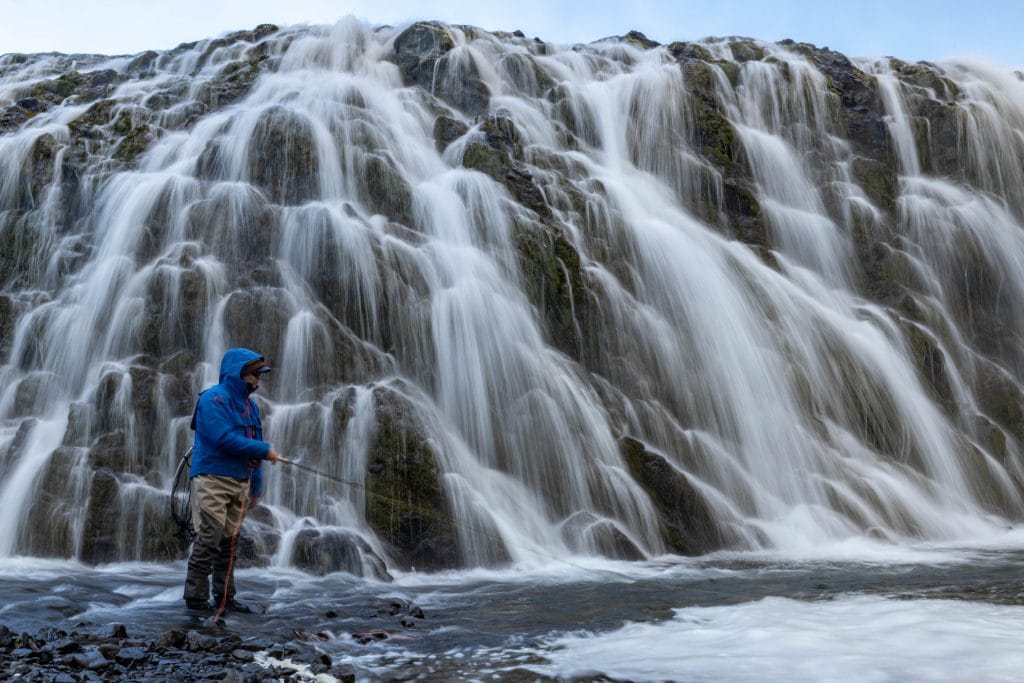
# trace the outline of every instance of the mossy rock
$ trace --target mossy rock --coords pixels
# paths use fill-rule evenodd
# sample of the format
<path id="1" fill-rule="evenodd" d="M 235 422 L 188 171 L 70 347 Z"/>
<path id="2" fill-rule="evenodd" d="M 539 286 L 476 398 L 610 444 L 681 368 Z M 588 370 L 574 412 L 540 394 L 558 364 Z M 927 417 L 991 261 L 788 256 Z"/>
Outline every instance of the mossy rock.
<path id="1" fill-rule="evenodd" d="M 979 377 L 975 390 L 975 395 L 984 414 L 1001 426 L 1016 439 L 1019 447 L 1024 444 L 1024 392 L 1019 385 L 1004 369 L 993 363 L 981 360 L 979 370 Z"/>
<path id="2" fill-rule="evenodd" d="M 961 133 L 968 125 L 968 116 L 967 111 L 953 103 L 937 101 L 929 96 L 911 97 L 911 114 L 914 127 L 915 142 L 922 168 L 936 175 L 962 180 L 977 180 L 968 176 L 972 169 L 970 164 L 965 162 L 966 153 Z"/>
<path id="3" fill-rule="evenodd" d="M 838 121 L 841 130 L 845 132 L 855 154 L 890 165 L 894 157 L 875 79 L 861 70 L 844 55 L 826 48 L 818 48 L 812 45 L 781 40 L 779 44 L 805 56 L 826 76 L 830 87 L 839 100 Z"/>
<path id="4" fill-rule="evenodd" d="M 262 72 L 263 65 L 267 58 L 265 56 L 232 62 L 224 66 L 218 75 L 205 84 L 199 98 L 211 110 L 215 110 L 233 103 L 245 96 L 249 91 Z"/>
<path id="5" fill-rule="evenodd" d="M 897 59 L 891 59 L 891 65 L 899 80 L 916 87 L 928 90 L 930 95 L 947 100 L 955 99 L 961 95 L 961 90 L 957 84 L 944 75 L 939 66 L 926 62 L 911 63 Z"/>
<path id="6" fill-rule="evenodd" d="M 657 510 L 664 540 L 669 548 L 684 555 L 698 555 L 724 548 L 724 539 L 707 502 L 686 477 L 677 470 L 662 456 L 648 451 L 640 441 L 629 437 L 619 439 L 619 447 L 631 475 L 650 496 Z"/>
<path id="7" fill-rule="evenodd" d="M 7 358 L 11 348 L 14 332 L 21 312 L 21 308 L 12 297 L 6 294 L 0 294 L 0 358 Z"/>
<path id="8" fill-rule="evenodd" d="M 223 321 L 226 346 L 231 347 L 241 347 L 253 349 L 270 360 L 271 364 L 281 357 L 282 331 L 287 329 L 291 307 L 289 296 L 285 291 L 274 288 L 255 288 L 247 291 L 241 290 L 231 293 L 223 309 Z"/>
<path id="9" fill-rule="evenodd" d="M 478 116 L 487 111 L 491 95 L 485 84 L 481 81 L 474 65 L 456 67 L 449 59 L 455 43 L 446 27 L 438 23 L 418 22 L 404 31 L 395 39 L 393 60 L 398 66 L 406 85 L 416 85 L 436 96 L 445 102 L 471 116 Z"/>
<path id="10" fill-rule="evenodd" d="M 275 104 L 260 115 L 249 142 L 247 156 L 248 174 L 254 184 L 264 190 L 273 202 L 288 205 L 298 205 L 320 196 L 320 176 L 318 148 L 313 136 L 312 123 L 303 115 Z"/>
<path id="11" fill-rule="evenodd" d="M 756 61 L 762 61 L 765 57 L 764 48 L 752 39 L 746 38 L 731 41 L 729 45 L 734 58 L 737 62 Z"/>
<path id="12" fill-rule="evenodd" d="M 402 566 L 423 569 L 437 569 L 458 566 L 460 560 L 452 514 L 441 479 L 441 473 L 432 441 L 410 402 L 392 389 L 379 386 L 374 392 L 376 415 L 376 428 L 370 444 L 366 483 L 367 520 L 371 528 L 388 547 L 390 555 Z"/>
<path id="13" fill-rule="evenodd" d="M 14 403 L 9 410 L 12 417 L 27 417 L 40 414 L 45 411 L 54 392 L 54 387 L 58 384 L 59 380 L 53 373 L 45 371 L 32 371 L 18 382 L 15 391 Z"/>
<path id="14" fill-rule="evenodd" d="M 439 116 L 435 121 L 433 132 L 436 148 L 438 152 L 443 152 L 453 141 L 466 134 L 469 130 L 469 126 L 459 120 L 446 116 Z"/>
<path id="15" fill-rule="evenodd" d="M 908 255 L 885 242 L 873 239 L 872 236 L 855 233 L 855 244 L 859 256 L 858 261 L 861 267 L 860 290 L 872 300 L 904 310 L 904 299 L 909 292 L 921 291 L 922 286 L 913 263 Z"/>
<path id="16" fill-rule="evenodd" d="M 76 501 L 72 485 L 76 478 L 75 467 L 79 464 L 82 449 L 61 446 L 52 453 L 40 479 L 19 536 L 19 548 L 28 555 L 37 556 L 67 558 L 73 556 L 76 538 L 74 521 L 81 511 L 75 506 L 82 501 Z"/>
<path id="17" fill-rule="evenodd" d="M 949 362 L 936 340 L 917 324 L 905 322 L 902 326 L 914 363 L 923 384 L 934 401 L 943 408 L 947 415 L 954 417 L 957 409 L 957 402 L 948 376 L 946 367 Z"/>
<path id="18" fill-rule="evenodd" d="M 113 152 L 113 157 L 127 163 L 133 163 L 136 159 L 148 146 L 152 141 L 154 136 L 148 124 L 142 124 L 142 125 L 132 128 L 127 132 Z"/>
<path id="19" fill-rule="evenodd" d="M 91 483 L 82 531 L 82 541 L 79 559 L 88 564 L 97 564 L 115 561 L 121 558 L 121 549 L 118 545 L 118 527 L 122 523 L 119 500 L 120 485 L 115 475 L 108 470 L 102 469 L 94 472 Z"/>
<path id="20" fill-rule="evenodd" d="M 400 70 L 406 85 L 418 85 L 429 88 L 434 76 L 434 68 L 438 59 L 454 47 L 454 41 L 446 29 L 440 24 L 423 22 L 419 22 L 412 25 L 394 39 L 394 59 Z"/>
<path id="21" fill-rule="evenodd" d="M 390 156 L 367 153 L 360 158 L 362 170 L 358 180 L 362 194 L 366 197 L 373 212 L 383 215 L 393 221 L 406 225 L 412 225 L 412 191 L 400 173 Z"/>
<path id="22" fill-rule="evenodd" d="M 489 133 L 485 133 L 487 142 L 471 142 L 465 149 L 462 160 L 463 167 L 483 172 L 505 187 L 517 202 L 543 219 L 551 219 L 551 210 L 542 192 L 537 186 L 529 169 L 510 155 L 516 150 L 513 142 L 505 140 L 497 131 L 493 130 Z"/>
<path id="23" fill-rule="evenodd" d="M 0 110 L 0 135 L 16 130 L 34 115 L 30 112 L 16 105 L 12 105 Z"/>
<path id="24" fill-rule="evenodd" d="M 582 356 L 582 340 L 579 320 L 588 318 L 589 301 L 584 284 L 580 255 L 559 229 L 530 221 L 520 221 L 516 228 L 515 241 L 519 264 L 527 294 L 544 322 L 548 338 L 554 346 L 578 361 Z"/>
<path id="25" fill-rule="evenodd" d="M 516 91 L 526 96 L 539 98 L 556 86 L 556 81 L 544 71 L 532 56 L 519 53 L 506 53 L 500 57 L 500 66 L 505 75 L 512 83 Z"/>
<path id="26" fill-rule="evenodd" d="M 93 104 L 80 116 L 67 124 L 72 135 L 82 135 L 91 136 L 96 135 L 90 131 L 94 127 L 100 127 L 108 125 L 112 118 L 114 109 L 119 105 L 119 101 L 112 99 L 103 99 Z"/>
<path id="27" fill-rule="evenodd" d="M 731 235 L 753 249 L 767 265 L 775 269 L 779 267 L 773 252 L 771 236 L 759 203 L 752 188 L 741 178 L 733 177 L 725 180 L 723 184 L 723 205 Z"/>
<path id="28" fill-rule="evenodd" d="M 42 203 L 46 190 L 58 176 L 55 160 L 61 146 L 51 134 L 47 133 L 37 137 L 21 164 L 19 190 L 16 196 L 16 208 L 28 210 L 39 207 Z"/>
<path id="29" fill-rule="evenodd" d="M 713 56 L 707 48 L 695 43 L 676 41 L 668 45 L 667 49 L 672 56 L 678 61 L 698 61 L 709 62 L 713 61 Z"/>
<path id="30" fill-rule="evenodd" d="M 104 433 L 96 438 L 89 450 L 88 457 L 90 466 L 95 470 L 103 469 L 113 472 L 125 472 L 128 468 L 130 459 L 124 431 L 118 430 Z M 99 431 L 99 425 L 93 431 Z M 109 373 L 108 377 L 115 373 Z"/>
<path id="31" fill-rule="evenodd" d="M 897 174 L 892 166 L 867 157 L 855 156 L 852 161 L 851 170 L 854 179 L 876 207 L 890 215 L 895 215 L 896 207 L 896 198 L 899 191 Z"/>
<path id="32" fill-rule="evenodd" d="M 54 79 L 36 83 L 31 89 L 30 95 L 57 104 L 63 103 L 65 99 L 73 98 L 76 103 L 90 102 L 99 99 L 108 95 L 123 77 L 116 71 L 108 69 L 88 72 L 69 71 Z"/>
<path id="33" fill-rule="evenodd" d="M 148 50 L 135 56 L 125 67 L 125 73 L 136 77 L 152 73 L 154 67 L 159 58 L 160 54 L 152 50 Z"/>

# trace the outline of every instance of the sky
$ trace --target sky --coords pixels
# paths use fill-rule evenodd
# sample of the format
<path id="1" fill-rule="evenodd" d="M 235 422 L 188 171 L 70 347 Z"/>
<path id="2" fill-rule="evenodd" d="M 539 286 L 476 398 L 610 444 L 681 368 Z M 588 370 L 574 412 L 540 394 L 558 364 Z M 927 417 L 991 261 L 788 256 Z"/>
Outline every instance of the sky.
<path id="1" fill-rule="evenodd" d="M 150 49 L 169 49 L 176 45 L 258 25 L 332 24 L 347 14 L 377 24 L 399 25 L 417 19 L 435 19 L 452 23 L 473 25 L 487 30 L 522 31 L 528 36 L 559 44 L 583 43 L 635 29 L 660 42 L 693 41 L 708 36 L 738 35 L 774 41 L 786 38 L 831 48 L 852 57 L 893 56 L 909 61 L 938 60 L 947 57 L 980 57 L 1014 67 L 1024 65 L 1024 3 L 1020 0 L 701 0 L 507 0 L 261 0 L 0 0 L 0 54 L 15 52 L 87 52 L 128 55 Z"/>

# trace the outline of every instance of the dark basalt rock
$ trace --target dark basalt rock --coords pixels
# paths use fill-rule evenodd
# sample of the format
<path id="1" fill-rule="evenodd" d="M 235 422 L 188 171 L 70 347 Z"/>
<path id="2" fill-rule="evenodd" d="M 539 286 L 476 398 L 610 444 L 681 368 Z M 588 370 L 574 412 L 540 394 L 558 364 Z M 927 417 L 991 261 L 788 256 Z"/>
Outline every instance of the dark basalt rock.
<path id="1" fill-rule="evenodd" d="M 422 569 L 433 569 L 458 566 L 459 558 L 451 512 L 441 481 L 440 472 L 432 443 L 412 404 L 394 389 L 381 387 L 374 390 L 377 423 L 370 447 L 366 481 L 367 499 L 367 519 L 372 529 L 388 546 L 389 552 L 401 566 Z"/>
<path id="2" fill-rule="evenodd" d="M 332 530 L 305 529 L 300 531 L 295 539 L 291 563 L 301 569 L 320 575 L 339 571 L 343 571 L 357 576 L 366 576 L 378 580 L 387 580 L 391 578 L 382 559 L 376 555 L 367 542 L 356 534 Z"/>
<path id="3" fill-rule="evenodd" d="M 429 89 L 433 81 L 436 62 L 454 47 L 454 42 L 444 27 L 437 24 L 420 22 L 415 24 L 396 37 L 394 42 L 395 60 L 407 85 L 419 85 Z"/>
<path id="4" fill-rule="evenodd" d="M 829 78 L 830 85 L 839 96 L 841 104 L 839 114 L 841 123 L 848 133 L 848 138 L 857 154 L 892 166 L 894 160 L 886 127 L 882 117 L 882 106 L 871 77 L 852 64 L 846 56 L 826 48 L 818 48 L 807 44 L 782 41 L 779 43 L 804 55 L 824 74 Z"/>
<path id="5" fill-rule="evenodd" d="M 248 158 L 249 175 L 253 183 L 263 189 L 273 202 L 289 205 L 301 204 L 320 195 L 319 178 L 319 158 L 311 124 L 303 115 L 277 105 L 268 109 L 260 116 L 249 143 Z"/>
<path id="6" fill-rule="evenodd" d="M 619 442 L 620 448 L 630 472 L 637 481 L 649 494 L 658 512 L 662 527 L 664 540 L 670 549 L 685 555 L 705 554 L 724 547 L 724 539 L 705 500 L 684 475 L 669 464 L 664 457 L 647 450 L 641 442 L 629 437 L 622 437 Z"/>
<path id="7" fill-rule="evenodd" d="M 447 103 L 471 116 L 478 116 L 487 111 L 490 99 L 490 92 L 480 79 L 475 65 L 467 58 L 451 59 L 455 44 L 447 29 L 440 24 L 420 22 L 407 29 L 394 40 L 394 61 L 398 66 L 407 85 L 418 85 Z"/>
<path id="8" fill-rule="evenodd" d="M 83 527 L 82 549 L 80 560 L 92 564 L 115 561 L 120 557 L 121 550 L 117 542 L 120 521 L 119 506 L 119 484 L 116 476 L 107 470 L 99 470 L 93 475 Z"/>
<path id="9" fill-rule="evenodd" d="M 441 153 L 452 142 L 465 134 L 469 130 L 469 126 L 462 122 L 447 116 L 439 116 L 435 121 L 434 129 L 433 133 L 437 150 Z"/>
<path id="10" fill-rule="evenodd" d="M 644 33 L 636 30 L 630 30 L 624 37 L 627 42 L 638 46 L 644 49 L 650 49 L 661 46 L 658 42 L 648 38 Z"/>

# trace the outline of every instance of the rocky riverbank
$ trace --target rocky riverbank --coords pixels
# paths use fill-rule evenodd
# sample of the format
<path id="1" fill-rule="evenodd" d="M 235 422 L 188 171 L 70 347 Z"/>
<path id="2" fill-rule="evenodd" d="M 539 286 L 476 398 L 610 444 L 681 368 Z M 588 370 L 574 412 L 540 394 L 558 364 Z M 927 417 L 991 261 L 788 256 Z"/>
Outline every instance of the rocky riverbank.
<path id="1" fill-rule="evenodd" d="M 273 680 L 310 680 L 310 674 L 328 674 L 340 680 L 354 680 L 354 674 L 343 667 L 335 667 L 330 656 L 317 650 L 312 644 L 296 638 L 278 642 L 264 637 L 244 638 L 226 626 L 203 627 L 197 624 L 195 629 L 172 628 L 153 639 L 134 637 L 124 625 L 116 625 L 106 632 L 67 631 L 51 628 L 41 629 L 34 633 L 16 633 L 5 626 L 0 626 L 0 678 L 7 680 L 42 681 L 61 683 L 88 681 L 155 680 L 219 680 L 237 682 Z"/>
<path id="2" fill-rule="evenodd" d="M 195 617 L 193 627 L 179 626 L 169 628 L 155 637 L 135 637 L 124 624 L 116 624 L 102 629 L 83 623 L 69 631 L 51 627 L 20 633 L 0 624 L 0 677 L 4 680 L 45 681 L 49 683 L 138 680 L 183 681 L 218 680 L 236 682 L 313 680 L 316 675 L 326 674 L 340 681 L 355 681 L 354 671 L 337 664 L 317 644 L 349 640 L 360 645 L 390 639 L 395 631 L 414 628 L 425 615 L 419 607 L 392 601 L 378 609 L 379 628 L 355 633 L 310 632 L 298 628 L 280 639 L 265 635 L 243 636 L 233 630 L 231 615 L 215 624 L 210 618 Z M 323 617 L 331 619 L 339 615 L 328 611 Z"/>

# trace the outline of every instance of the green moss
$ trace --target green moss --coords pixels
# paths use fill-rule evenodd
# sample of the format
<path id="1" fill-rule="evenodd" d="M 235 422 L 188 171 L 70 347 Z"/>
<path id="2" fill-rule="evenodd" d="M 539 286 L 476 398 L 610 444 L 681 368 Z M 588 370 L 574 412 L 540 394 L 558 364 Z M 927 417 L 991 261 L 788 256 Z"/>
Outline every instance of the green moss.
<path id="1" fill-rule="evenodd" d="M 446 495 L 441 483 L 441 474 L 436 458 L 423 428 L 414 414 L 412 405 L 390 390 L 378 389 L 375 393 L 377 412 L 377 428 L 371 445 L 366 484 L 366 509 L 367 521 L 376 534 L 390 546 L 401 564 L 423 568 L 451 567 L 457 563 L 457 549 L 453 534 L 454 527 Z"/>
<path id="2" fill-rule="evenodd" d="M 981 369 L 976 394 L 982 411 L 996 423 L 1004 428 L 1018 440 L 1018 445 L 1024 444 L 1024 393 L 1007 373 L 993 363 L 985 362 Z"/>
<path id="3" fill-rule="evenodd" d="M 503 183 L 505 174 L 511 167 L 511 163 L 505 154 L 483 143 L 475 142 L 468 144 L 463 155 L 462 166 L 480 171 Z"/>
<path id="4" fill-rule="evenodd" d="M 129 163 L 133 162 L 139 154 L 143 152 L 151 141 L 150 128 L 148 124 L 143 124 L 128 131 L 115 149 L 113 155 L 116 158 Z"/>
<path id="5" fill-rule="evenodd" d="M 112 109 L 118 104 L 114 99 L 107 99 L 97 102 L 92 105 L 79 117 L 68 124 L 72 133 L 76 135 L 80 135 L 86 132 L 93 126 L 101 126 L 106 125 L 109 121 L 112 113 Z"/>
<path id="6" fill-rule="evenodd" d="M 730 42 L 729 45 L 735 59 L 740 62 L 760 60 L 763 60 L 765 55 L 763 48 L 751 39 L 741 39 Z"/>
<path id="7" fill-rule="evenodd" d="M 694 112 L 695 137 L 698 144 L 703 152 L 719 164 L 728 166 L 733 164 L 735 160 L 735 130 L 725 117 L 715 111 L 705 107 L 697 107 Z"/>
<path id="8" fill-rule="evenodd" d="M 858 156 L 853 159 L 851 170 L 855 180 L 875 206 L 891 215 L 895 214 L 896 206 L 896 197 L 898 193 L 898 180 L 895 172 L 889 165 L 870 159 Z"/>
<path id="9" fill-rule="evenodd" d="M 956 401 L 945 368 L 947 360 L 934 338 L 917 325 L 907 322 L 903 328 L 914 364 L 923 383 L 934 401 L 945 409 L 948 413 L 953 414 L 956 409 Z"/>
<path id="10" fill-rule="evenodd" d="M 678 60 L 685 59 L 694 59 L 706 62 L 712 62 L 713 58 L 710 52 L 704 46 L 694 43 L 676 41 L 667 46 L 668 51 Z"/>
<path id="11" fill-rule="evenodd" d="M 706 502 L 685 476 L 675 469 L 664 457 L 646 450 L 643 444 L 635 439 L 624 436 L 619 442 L 621 452 L 631 475 L 649 495 L 657 510 L 663 537 L 671 550 L 687 555 L 702 554 L 724 547 L 723 537 Z"/>

